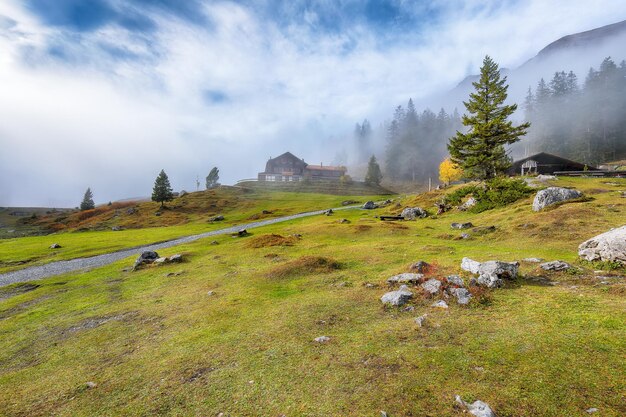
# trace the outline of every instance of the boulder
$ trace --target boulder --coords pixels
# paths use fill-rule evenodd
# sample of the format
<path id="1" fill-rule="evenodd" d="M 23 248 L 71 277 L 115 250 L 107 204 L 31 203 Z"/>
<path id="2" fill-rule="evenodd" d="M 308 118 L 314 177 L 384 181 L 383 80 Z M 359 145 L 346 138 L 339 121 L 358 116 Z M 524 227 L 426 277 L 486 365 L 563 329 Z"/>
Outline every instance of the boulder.
<path id="1" fill-rule="evenodd" d="M 446 309 L 448 309 L 449 308 L 447 303 L 445 301 L 441 300 L 439 300 L 431 305 L 431 307 Z"/>
<path id="2" fill-rule="evenodd" d="M 115 226 L 111 227 L 111 230 L 114 231 L 121 231 L 122 229 L 122 228 L 118 226 Z"/>
<path id="3" fill-rule="evenodd" d="M 127 215 L 131 215 L 136 213 L 138 212 L 136 208 L 132 207 L 131 207 L 127 209 L 126 212 Z"/>
<path id="4" fill-rule="evenodd" d="M 209 222 L 216 222 L 225 220 L 224 216 L 222 215 L 218 215 L 209 219 Z"/>
<path id="5" fill-rule="evenodd" d="M 519 263 L 515 262 L 511 263 L 499 261 L 486 261 L 488 262 L 481 263 L 478 272 L 479 276 L 477 279 L 478 284 L 492 288 L 498 287 L 502 286 L 504 279 L 512 279 L 516 278 L 518 273 Z"/>
<path id="6" fill-rule="evenodd" d="M 451 275 L 446 277 L 449 284 L 455 285 L 459 287 L 465 287 L 463 279 L 460 276 L 456 275 Z"/>
<path id="7" fill-rule="evenodd" d="M 458 230 L 464 229 L 468 229 L 473 227 L 473 224 L 470 222 L 466 222 L 464 223 L 452 223 L 451 226 L 452 229 L 460 229 Z"/>
<path id="8" fill-rule="evenodd" d="M 364 209 L 370 210 L 373 209 L 377 208 L 376 204 L 372 201 L 368 201 L 361 207 Z"/>
<path id="9" fill-rule="evenodd" d="M 488 404 L 478 400 L 471 404 L 469 404 L 462 400 L 460 396 L 457 395 L 454 400 L 461 406 L 467 409 L 469 413 L 476 417 L 496 417 L 496 415 L 491 409 Z"/>
<path id="10" fill-rule="evenodd" d="M 461 269 L 471 273 L 476 274 L 480 271 L 479 270 L 481 264 L 478 262 L 466 257 L 465 256 L 462 260 L 461 265 Z"/>
<path id="11" fill-rule="evenodd" d="M 159 259 L 159 254 L 154 251 L 145 251 L 141 253 L 141 254 L 136 260 L 134 266 L 135 269 L 141 265 L 146 264 L 152 263 L 156 260 Z"/>
<path id="12" fill-rule="evenodd" d="M 453 288 L 449 290 L 452 295 L 456 298 L 458 304 L 463 305 L 467 305 L 470 301 L 472 297 L 472 296 L 469 291 L 465 288 Z"/>
<path id="13" fill-rule="evenodd" d="M 421 260 L 417 262 L 410 265 L 409 269 L 418 273 L 424 273 L 431 266 L 426 262 L 422 260 Z"/>
<path id="14" fill-rule="evenodd" d="M 403 283 L 417 284 L 423 279 L 424 275 L 415 273 L 403 273 L 390 277 L 387 281 L 388 284 Z"/>
<path id="15" fill-rule="evenodd" d="M 160 257 L 156 259 L 151 263 L 158 264 L 163 264 L 167 263 L 168 259 L 164 257 Z"/>
<path id="16" fill-rule="evenodd" d="M 413 297 L 413 293 L 409 291 L 405 285 L 403 285 L 396 291 L 392 291 L 385 294 L 381 297 L 381 301 L 383 304 L 387 304 L 395 306 L 400 306 L 405 304 L 409 300 Z"/>
<path id="17" fill-rule="evenodd" d="M 557 261 L 552 261 L 543 263 L 539 266 L 544 270 L 549 271 L 561 271 L 566 270 L 571 268 L 571 265 L 567 263 L 562 261 L 556 260 Z"/>
<path id="18" fill-rule="evenodd" d="M 578 255 L 584 259 L 590 261 L 600 261 L 619 262 L 626 265 L 626 225 L 624 225 L 594 237 L 586 241 L 579 246 Z"/>
<path id="19" fill-rule="evenodd" d="M 331 209 L 326 210 L 324 213 L 326 216 L 330 216 L 330 215 L 334 214 L 333 210 Z"/>
<path id="20" fill-rule="evenodd" d="M 52 249 L 57 249 L 63 247 L 57 243 L 52 244 L 49 248 Z"/>
<path id="21" fill-rule="evenodd" d="M 537 193 L 534 199 L 532 207 L 533 211 L 540 211 L 546 207 L 557 203 L 582 197 L 582 193 L 576 190 L 559 187 L 549 187 Z"/>
<path id="22" fill-rule="evenodd" d="M 432 295 L 436 294 L 440 291 L 442 284 L 439 280 L 433 278 L 421 284 L 421 287 L 427 292 Z"/>
<path id="23" fill-rule="evenodd" d="M 420 207 L 413 207 L 411 208 L 406 208 L 402 211 L 401 215 L 404 219 L 405 220 L 414 220 L 418 218 L 424 218 L 428 216 L 428 214 L 425 210 Z"/>

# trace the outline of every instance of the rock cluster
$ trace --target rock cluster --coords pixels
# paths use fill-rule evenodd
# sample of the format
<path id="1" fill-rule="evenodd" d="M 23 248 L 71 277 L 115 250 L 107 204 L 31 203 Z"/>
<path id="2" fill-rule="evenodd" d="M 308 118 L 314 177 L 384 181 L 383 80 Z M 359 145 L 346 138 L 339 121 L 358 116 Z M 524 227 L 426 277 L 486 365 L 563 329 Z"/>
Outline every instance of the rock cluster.
<path id="1" fill-rule="evenodd" d="M 176 254 L 169 257 L 160 257 L 157 252 L 153 251 L 144 251 L 136 260 L 133 269 L 134 271 L 143 265 L 150 264 L 155 264 L 159 265 L 169 263 L 179 263 L 183 261 L 183 256 L 180 254 Z"/>
<path id="2" fill-rule="evenodd" d="M 519 263 L 515 262 L 489 261 L 481 263 L 464 257 L 461 264 L 462 269 L 478 275 L 477 284 L 485 286 L 489 288 L 494 288 L 502 286 L 505 279 L 515 279 L 518 273 Z"/>
<path id="3" fill-rule="evenodd" d="M 537 193 L 534 199 L 532 207 L 533 211 L 539 211 L 551 205 L 565 201 L 575 199 L 582 197 L 582 193 L 576 190 L 559 187 L 549 187 Z"/>

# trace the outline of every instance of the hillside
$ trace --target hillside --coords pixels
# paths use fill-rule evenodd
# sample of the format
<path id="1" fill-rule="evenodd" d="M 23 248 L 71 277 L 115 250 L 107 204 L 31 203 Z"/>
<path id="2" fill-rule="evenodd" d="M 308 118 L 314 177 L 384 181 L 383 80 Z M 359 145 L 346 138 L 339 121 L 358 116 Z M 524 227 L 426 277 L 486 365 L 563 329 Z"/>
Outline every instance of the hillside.
<path id="1" fill-rule="evenodd" d="M 590 264 L 578 261 L 576 249 L 582 241 L 624 223 L 626 180 L 575 178 L 545 183 L 583 190 L 587 198 L 540 212 L 531 211 L 532 195 L 507 206 L 475 214 L 454 210 L 435 217 L 433 204 L 452 189 L 395 198 L 392 204 L 374 211 L 355 209 L 251 230 L 248 237 L 220 236 L 212 246 L 205 240 L 162 251 L 161 256 L 183 253 L 186 262 L 129 271 L 133 258 L 105 267 L 0 289 L 0 333 L 13 336 L 0 338 L 0 410 L 11 416 L 67 415 L 76 416 L 116 415 L 301 416 L 376 416 L 383 410 L 390 416 L 446 416 L 469 415 L 455 405 L 454 396 L 487 402 L 499 416 L 583 416 L 593 407 L 603 416 L 623 416 L 626 412 L 623 402 L 626 342 L 626 270 L 607 264 Z M 386 280 L 422 259 L 431 265 L 426 276 L 439 278 L 460 272 L 466 283 L 470 277 L 458 268 L 463 257 L 479 260 L 521 261 L 521 277 L 496 290 L 472 289 L 474 299 L 465 307 L 448 298 L 448 310 L 430 307 L 439 297 L 429 297 L 417 286 L 408 308 L 383 307 L 379 299 L 388 289 Z M 270 207 L 284 209 L 312 205 L 311 194 L 269 193 L 252 201 L 237 193 L 220 210 L 240 219 Z M 68 250 L 90 252 L 90 235 L 113 245 L 119 235 L 101 230 L 56 235 L 82 237 L 67 244 Z M 432 212 L 429 218 L 400 222 L 382 222 L 376 216 L 393 213 L 418 205 Z M 32 247 L 49 245 L 50 235 L 1 241 L 1 253 L 19 252 L 26 238 Z M 565 272 L 548 272 L 523 259 L 532 257 L 569 262 L 575 267 Z M 467 222 L 496 229 L 470 230 L 468 239 L 459 238 L 466 231 L 450 229 L 452 222 Z M 428 317 L 421 328 L 414 320 L 424 314 Z M 197 220 L 205 225 L 207 214 L 196 213 Z M 331 338 L 325 342 L 315 342 L 320 335 Z"/>

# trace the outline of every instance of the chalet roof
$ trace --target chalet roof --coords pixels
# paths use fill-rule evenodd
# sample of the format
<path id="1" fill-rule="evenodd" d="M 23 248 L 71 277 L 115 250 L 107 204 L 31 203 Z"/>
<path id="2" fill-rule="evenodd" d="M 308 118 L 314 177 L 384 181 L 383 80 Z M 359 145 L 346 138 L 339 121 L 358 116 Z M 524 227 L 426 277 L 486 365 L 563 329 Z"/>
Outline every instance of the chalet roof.
<path id="1" fill-rule="evenodd" d="M 277 159 L 281 157 L 286 156 L 292 158 L 294 158 L 299 160 L 301 159 L 297 157 L 290 152 L 288 151 L 282 154 L 277 157 L 273 158 L 270 158 L 270 160 L 273 159 Z"/>
<path id="2" fill-rule="evenodd" d="M 307 165 L 306 169 L 311 170 L 315 170 L 334 171 L 346 171 L 345 167 L 330 166 L 314 165 Z"/>

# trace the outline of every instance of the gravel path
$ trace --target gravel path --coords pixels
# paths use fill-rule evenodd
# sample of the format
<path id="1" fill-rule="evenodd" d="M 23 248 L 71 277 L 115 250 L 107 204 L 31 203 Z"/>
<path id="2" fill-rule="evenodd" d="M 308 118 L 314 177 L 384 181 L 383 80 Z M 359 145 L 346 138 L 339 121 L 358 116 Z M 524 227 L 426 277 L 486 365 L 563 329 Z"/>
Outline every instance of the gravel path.
<path id="1" fill-rule="evenodd" d="M 308 212 L 234 226 L 222 229 L 184 237 L 164 242 L 146 245 L 86 258 L 78 258 L 69 260 L 52 262 L 44 265 L 28 267 L 20 270 L 0 274 L 0 287 L 16 283 L 36 280 L 71 272 L 103 266 L 148 250 L 154 251 L 198 240 L 207 237 L 235 233 L 243 229 L 249 229 L 261 227 L 300 218 L 323 214 L 327 210 Z M 331 209 L 335 211 L 356 208 L 357 206 L 352 206 Z"/>

